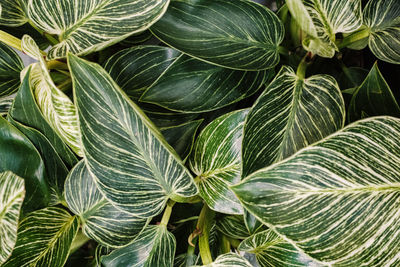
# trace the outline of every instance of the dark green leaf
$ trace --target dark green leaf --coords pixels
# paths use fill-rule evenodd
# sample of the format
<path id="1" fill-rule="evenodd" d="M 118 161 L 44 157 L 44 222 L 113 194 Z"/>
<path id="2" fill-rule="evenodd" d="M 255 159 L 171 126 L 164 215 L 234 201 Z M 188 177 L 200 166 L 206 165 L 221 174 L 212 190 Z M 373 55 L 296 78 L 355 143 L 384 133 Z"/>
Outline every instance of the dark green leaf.
<path id="1" fill-rule="evenodd" d="M 202 267 L 249 267 L 253 267 L 245 258 L 235 253 L 229 253 L 221 255 L 212 263 L 207 265 L 203 265 Z M 192 266 L 195 267 L 201 267 L 199 266 Z"/>
<path id="2" fill-rule="evenodd" d="M 24 3 L 23 1 L 27 1 L 25 0 L 1 0 L 0 3 L 0 25 L 14 26 L 19 26 L 27 22 L 28 20 L 25 16 L 23 11 Z"/>
<path id="3" fill-rule="evenodd" d="M 4 44 L 5 43 L 0 42 L 0 98 L 11 95 L 17 91 L 20 84 L 20 73 L 24 67 L 23 63 L 19 56 L 11 48 Z"/>
<path id="4" fill-rule="evenodd" d="M 224 234 L 226 236 L 235 239 L 244 239 L 250 236 L 250 234 L 247 229 L 244 221 L 243 216 L 239 216 L 231 215 L 229 216 L 223 216 L 222 218 L 217 220 L 217 222 L 216 226 L 217 230 Z"/>

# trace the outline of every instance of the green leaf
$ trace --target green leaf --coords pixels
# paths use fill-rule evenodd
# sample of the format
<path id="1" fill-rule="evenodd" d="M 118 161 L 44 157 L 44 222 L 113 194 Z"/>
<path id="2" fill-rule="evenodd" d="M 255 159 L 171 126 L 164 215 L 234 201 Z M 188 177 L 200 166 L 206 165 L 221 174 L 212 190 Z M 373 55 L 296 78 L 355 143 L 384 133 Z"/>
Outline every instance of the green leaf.
<path id="1" fill-rule="evenodd" d="M 226 236 L 235 239 L 244 239 L 250 236 L 250 234 L 247 229 L 244 221 L 243 216 L 231 215 L 227 216 L 224 216 L 220 219 L 217 220 L 216 227 L 218 231 L 222 233 Z"/>
<path id="2" fill-rule="evenodd" d="M 226 114 L 218 118 L 211 123 L 202 131 L 197 139 L 191 156 L 189 162 L 191 169 L 197 176 L 196 180 L 198 184 L 200 195 L 210 208 L 218 212 L 230 214 L 243 214 L 243 209 L 238 200 L 229 188 L 229 186 L 240 181 L 241 162 L 241 145 L 244 121 L 249 111 L 245 109 Z"/>
<path id="3" fill-rule="evenodd" d="M 11 107 L 13 102 L 16 95 L 17 94 L 12 94 L 12 95 L 1 97 L 0 98 L 0 116 L 4 116 L 7 115 Z"/>
<path id="4" fill-rule="evenodd" d="M 351 88 L 357 87 L 361 85 L 367 76 L 369 72 L 367 69 L 356 67 L 344 67 L 342 72 L 337 80 L 340 88 L 342 91 L 342 93 L 346 92 Z"/>
<path id="5" fill-rule="evenodd" d="M 0 243 L 0 265 L 4 263 L 8 258 L 11 254 L 16 242 L 17 238 L 17 234 L 18 222 L 21 208 L 25 195 L 24 180 L 11 172 L 8 171 L 0 173 Z"/>
<path id="6" fill-rule="evenodd" d="M 279 61 L 278 48 L 284 37 L 284 27 L 276 15 L 267 8 L 251 1 L 243 0 L 238 0 L 234 2 L 227 0 L 179 0 L 172 1 L 167 11 L 161 19 L 151 27 L 152 33 L 161 40 L 171 46 L 189 55 L 213 64 L 233 69 L 248 70 L 262 70 L 274 67 Z"/>
<path id="7" fill-rule="evenodd" d="M 49 202 L 49 190 L 45 174 L 44 163 L 39 153 L 29 139 L 16 128 L 9 123 L 4 118 L 0 117 L 0 172 L 11 171 L 25 180 L 26 197 L 23 206 L 23 210 L 25 213 L 39 208 L 46 207 Z"/>
<path id="8" fill-rule="evenodd" d="M 1 42 L 0 43 L 0 98 L 11 95 L 17 91 L 20 84 L 20 73 L 24 67 L 23 63 L 19 56 L 9 47 Z"/>
<path id="9" fill-rule="evenodd" d="M 166 227 L 162 225 L 154 226 L 156 225 L 150 225 L 144 230 L 134 242 L 127 246 L 116 250 L 106 256 L 101 256 L 101 262 L 104 267 L 111 267 L 130 266 L 134 267 L 151 266 L 160 266 L 171 267 L 173 266 L 176 243 L 175 238 L 171 233 L 169 233 Z"/>
<path id="10" fill-rule="evenodd" d="M 252 267 L 252 265 L 243 257 L 235 253 L 228 253 L 218 256 L 218 257 L 213 263 L 206 265 L 201 266 L 204 267 L 233 267 L 231 266 L 240 267 Z M 199 266 L 198 266 L 196 267 L 201 267 Z"/>
<path id="11" fill-rule="evenodd" d="M 395 266 L 400 264 L 399 230 L 400 226 L 399 162 L 400 148 L 400 120 L 392 117 L 376 117 L 354 123 L 340 131 L 298 152 L 289 158 L 252 174 L 239 184 L 232 187 L 246 209 L 262 221 L 311 257 L 329 265 L 346 266 Z"/>
<path id="12" fill-rule="evenodd" d="M 390 88 L 378 68 L 377 64 L 375 63 L 368 75 L 362 84 L 357 88 L 352 97 L 349 108 L 348 117 L 349 121 L 352 122 L 361 119 L 365 116 L 372 117 L 370 116 L 387 115 L 400 117 L 400 108 Z"/>
<path id="13" fill-rule="evenodd" d="M 290 67 L 284 66 L 275 78 L 253 106 L 246 120 L 243 141 L 243 165 L 242 178 L 257 170 L 288 157 L 300 149 L 319 140 L 343 127 L 345 119 L 345 109 L 342 95 L 335 79 L 328 75 L 317 75 L 304 79 L 299 78 Z"/>
<path id="14" fill-rule="evenodd" d="M 124 246 L 134 239 L 136 235 L 140 233 L 147 223 L 147 219 L 136 217 L 117 209 L 107 201 L 98 189 L 91 175 L 87 169 L 83 160 L 72 169 L 65 183 L 65 198 L 68 206 L 74 214 L 78 215 L 82 224 L 82 229 L 85 235 L 93 239 L 102 245 L 110 247 L 115 247 Z"/>
<path id="15" fill-rule="evenodd" d="M 63 209 L 55 207 L 52 207 L 36 211 L 28 215 L 21 223 L 18 230 L 17 242 L 10 258 L 2 267 L 9 267 L 16 266 L 20 267 L 31 266 L 43 266 L 62 267 L 65 263 L 69 254 L 71 244 L 78 231 L 79 225 L 79 221 L 75 216 L 71 216 L 68 212 Z"/>
<path id="16" fill-rule="evenodd" d="M 110 202 L 126 212 L 142 217 L 153 217 L 161 212 L 169 198 L 180 202 L 197 194 L 197 189 L 190 173 L 184 166 L 174 150 L 167 144 L 159 131 L 146 116 L 122 91 L 111 78 L 99 65 L 88 62 L 70 54 L 68 60 L 73 81 L 75 99 L 78 111 L 82 141 L 86 164 L 100 190 Z"/>
<path id="17" fill-rule="evenodd" d="M 123 0 L 89 1 L 84 0 L 72 1 L 63 1 L 61 5 L 59 0 L 30 0 L 27 6 L 27 14 L 29 18 L 35 25 L 46 33 L 58 35 L 60 42 L 51 48 L 48 54 L 48 58 L 52 59 L 66 57 L 68 51 L 72 53 L 82 55 L 101 50 L 108 46 L 118 42 L 135 33 L 141 32 L 147 29 L 163 15 L 169 3 L 169 0 Z"/>
<path id="18" fill-rule="evenodd" d="M 265 267 L 295 266 L 298 267 L 302 266 L 307 267 L 323 266 L 321 264 L 317 263 L 303 253 L 299 251 L 289 243 L 275 233 L 271 230 L 267 230 L 256 234 L 246 239 L 240 243 L 238 250 L 241 251 L 255 254 L 258 262 L 260 266 Z"/>
<path id="19" fill-rule="evenodd" d="M 23 8 L 24 6 L 23 2 L 21 2 L 25 0 L 1 0 L 0 3 L 0 25 L 4 25 L 16 27 L 16 26 L 20 26 L 24 24 L 28 21 L 24 14 Z"/>
<path id="20" fill-rule="evenodd" d="M 34 28 L 28 23 L 18 27 L 6 26 L 0 26 L 0 30 L 4 31 L 17 38 L 21 40 L 24 35 L 28 35 L 32 37 L 38 45 L 41 50 L 44 50 L 50 46 L 50 42 L 47 38 Z"/>
<path id="21" fill-rule="evenodd" d="M 245 224 L 247 229 L 250 234 L 253 234 L 263 227 L 262 223 L 250 213 L 246 210 L 244 210 L 244 216 L 243 214 Z"/>
<path id="22" fill-rule="evenodd" d="M 396 0 L 370 0 L 365 7 L 363 12 L 364 20 L 364 24 L 366 24 L 370 32 L 369 41 L 369 47 L 376 57 L 384 61 L 396 64 L 400 64 L 400 3 Z"/>

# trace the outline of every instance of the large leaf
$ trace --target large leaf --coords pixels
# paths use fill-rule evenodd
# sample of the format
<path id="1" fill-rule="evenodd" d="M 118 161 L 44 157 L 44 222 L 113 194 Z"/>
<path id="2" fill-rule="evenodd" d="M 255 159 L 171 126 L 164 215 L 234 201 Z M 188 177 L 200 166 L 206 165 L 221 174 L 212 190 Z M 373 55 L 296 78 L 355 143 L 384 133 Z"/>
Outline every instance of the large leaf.
<path id="1" fill-rule="evenodd" d="M 248 70 L 261 70 L 271 68 L 279 62 L 278 48 L 284 37 L 284 27 L 276 15 L 265 7 L 250 1 L 244 0 L 233 1 L 229 0 L 178 0 L 172 1 L 166 13 L 150 30 L 164 42 L 173 47 L 190 55 L 213 64 L 235 69 Z"/>
<path id="2" fill-rule="evenodd" d="M 122 246 L 127 244 L 134 239 L 137 234 L 144 228 L 148 220 L 133 216 L 130 214 L 117 209 L 107 201 L 97 188 L 97 187 L 83 160 L 73 168 L 68 177 L 65 184 L 65 198 L 68 205 L 72 212 L 79 216 L 82 223 L 82 229 L 85 234 L 99 243 L 105 246 L 111 247 Z"/>
<path id="3" fill-rule="evenodd" d="M 306 255 L 298 250 L 270 229 L 262 232 L 255 234 L 241 242 L 238 248 L 239 251 L 247 252 L 255 254 L 258 262 L 261 267 L 298 267 L 302 266 L 307 267 L 311 267 L 322 266 L 314 261 Z"/>
<path id="4" fill-rule="evenodd" d="M 367 4 L 363 12 L 364 22 L 370 30 L 369 41 L 369 46 L 372 52 L 381 60 L 395 64 L 400 64 L 400 2 L 397 0 L 370 0 Z"/>
<path id="5" fill-rule="evenodd" d="M 20 73 L 24 66 L 22 61 L 18 55 L 9 47 L 1 42 L 0 43 L 0 98 L 11 95 L 17 91 L 20 84 Z"/>
<path id="6" fill-rule="evenodd" d="M 18 222 L 21 208 L 25 195 L 24 180 L 19 177 L 11 172 L 8 171 L 0 173 L 0 265 L 4 263 L 8 258 L 11 254 L 17 239 L 17 234 Z"/>
<path id="7" fill-rule="evenodd" d="M 25 0 L 1 0 L 0 3 L 0 25 L 14 26 L 19 26 L 26 23 L 27 19 L 24 14 L 23 9 L 23 1 Z"/>
<path id="8" fill-rule="evenodd" d="M 365 80 L 355 91 L 352 97 L 349 108 L 348 117 L 350 122 L 367 117 L 382 115 L 387 115 L 400 117 L 400 108 L 390 88 L 378 68 L 377 64 L 375 63 Z"/>
<path id="9" fill-rule="evenodd" d="M 11 267 L 16 266 L 20 267 L 31 266 L 43 266 L 62 267 L 67 259 L 72 242 L 78 232 L 79 222 L 77 218 L 71 215 L 63 209 L 54 207 L 50 207 L 42 210 L 36 211 L 28 215 L 21 223 L 18 230 L 17 242 L 10 258 L 2 267 Z"/>
<path id="10" fill-rule="evenodd" d="M 226 254 L 220 255 L 213 263 L 206 265 L 201 266 L 204 267 L 234 267 L 232 266 L 239 267 L 252 267 L 252 265 L 243 257 L 235 253 L 228 253 Z"/>
<path id="11" fill-rule="evenodd" d="M 396 266 L 400 264 L 400 233 L 400 192 L 399 181 L 400 167 L 399 163 L 400 147 L 400 119 L 388 117 L 376 117 L 357 122 L 313 145 L 298 152 L 288 159 L 253 173 L 241 183 L 233 187 L 244 207 L 269 226 L 312 257 L 324 263 L 345 266 Z"/>
<path id="12" fill-rule="evenodd" d="M 330 134 L 342 128 L 344 124 L 345 110 L 343 97 L 335 79 L 327 75 L 317 75 L 304 79 L 299 78 L 290 67 L 284 66 L 273 81 L 259 98 L 252 108 L 246 120 L 243 141 L 243 167 L 242 176 L 244 177 L 259 169 L 281 160 L 291 155 L 298 150 L 321 139 Z"/>
<path id="13" fill-rule="evenodd" d="M 38 27 L 45 32 L 58 35 L 61 42 L 50 49 L 48 56 L 50 59 L 66 57 L 68 51 L 75 54 L 88 54 L 88 53 L 101 50 L 108 46 L 118 42 L 135 33 L 141 32 L 148 28 L 162 16 L 168 6 L 169 0 L 79 0 L 75 1 L 65 0 L 27 0 L 27 14 L 30 20 Z"/>
<path id="14" fill-rule="evenodd" d="M 243 209 L 238 200 L 229 188 L 229 186 L 240 181 L 241 162 L 241 145 L 244 121 L 249 111 L 245 109 L 226 114 L 216 119 L 205 128 L 197 139 L 189 162 L 191 169 L 197 176 L 196 180 L 198 183 L 200 194 L 210 208 L 221 213 L 234 214 L 243 214 Z"/>
<path id="15" fill-rule="evenodd" d="M 99 65 L 88 62 L 70 54 L 68 59 L 74 86 L 74 92 L 79 118 L 85 161 L 99 188 L 106 198 L 119 208 L 137 216 L 146 217 L 151 217 L 160 213 L 169 198 L 180 201 L 197 194 L 197 189 L 189 172 L 184 166 L 174 150 L 167 144 L 158 130 L 144 114 L 122 91 L 111 78 Z"/>
<path id="16" fill-rule="evenodd" d="M 112 267 L 129 266 L 133 267 L 152 266 L 172 267 L 173 266 L 176 243 L 175 238 L 167 229 L 165 225 L 154 226 L 156 225 L 150 225 L 145 229 L 133 243 L 123 248 L 115 250 L 110 254 L 101 258 L 102 265 L 105 267 Z"/>

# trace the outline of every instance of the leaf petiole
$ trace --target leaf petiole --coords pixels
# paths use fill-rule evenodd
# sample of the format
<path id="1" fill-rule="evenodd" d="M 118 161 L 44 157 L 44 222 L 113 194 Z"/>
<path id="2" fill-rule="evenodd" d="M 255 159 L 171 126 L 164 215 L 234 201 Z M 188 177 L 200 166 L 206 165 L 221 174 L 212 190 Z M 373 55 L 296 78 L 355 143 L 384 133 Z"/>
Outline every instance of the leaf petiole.
<path id="1" fill-rule="evenodd" d="M 162 219 L 160 223 L 160 225 L 167 226 L 172 212 L 172 209 L 176 202 L 172 200 L 169 200 L 167 203 L 167 205 L 163 215 Z"/>
<path id="2" fill-rule="evenodd" d="M 199 219 L 196 228 L 200 230 L 201 232 L 200 236 L 199 237 L 199 246 L 200 254 L 203 264 L 206 265 L 212 263 L 213 261 L 209 245 L 209 236 L 212 224 L 212 220 L 213 221 L 215 216 L 215 212 L 213 211 L 205 204 L 202 209 L 200 213 Z"/>
<path id="3" fill-rule="evenodd" d="M 370 35 L 370 30 L 367 28 L 357 31 L 353 33 L 341 40 L 338 40 L 336 44 L 339 49 L 345 48 L 346 47 L 350 45 L 366 38 Z"/>

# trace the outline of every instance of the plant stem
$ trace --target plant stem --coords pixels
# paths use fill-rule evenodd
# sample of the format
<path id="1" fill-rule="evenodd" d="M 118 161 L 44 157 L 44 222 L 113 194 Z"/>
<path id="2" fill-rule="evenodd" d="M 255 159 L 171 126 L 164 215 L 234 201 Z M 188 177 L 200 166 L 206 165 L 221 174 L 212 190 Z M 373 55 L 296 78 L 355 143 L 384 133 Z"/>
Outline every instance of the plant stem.
<path id="1" fill-rule="evenodd" d="M 222 235 L 221 250 L 223 255 L 224 254 L 229 253 L 231 250 L 231 245 L 229 239 L 224 235 Z"/>
<path id="2" fill-rule="evenodd" d="M 339 49 L 345 48 L 346 47 L 354 43 L 366 38 L 370 35 L 370 32 L 368 28 L 365 28 L 365 29 L 355 32 L 346 37 L 342 40 L 338 41 L 336 45 L 337 45 Z"/>
<path id="3" fill-rule="evenodd" d="M 86 243 L 91 239 L 87 237 L 83 234 L 82 230 L 79 230 L 79 231 L 76 236 L 71 245 L 70 250 L 70 255 L 72 254 Z"/>
<path id="4" fill-rule="evenodd" d="M 55 45 L 59 43 L 59 41 L 51 35 L 38 28 L 33 22 L 29 21 L 29 24 L 37 31 L 43 36 L 53 45 Z"/>
<path id="5" fill-rule="evenodd" d="M 163 215 L 162 219 L 160 223 L 160 225 L 167 226 L 172 212 L 172 209 L 176 202 L 172 200 L 169 200 L 167 203 L 167 205 Z"/>
<path id="6" fill-rule="evenodd" d="M 66 63 L 56 60 L 52 60 L 48 62 L 47 63 L 47 68 L 50 69 L 48 70 L 53 69 L 68 70 L 68 65 Z"/>
<path id="7" fill-rule="evenodd" d="M 230 243 L 230 244 L 233 248 L 237 248 L 241 242 L 237 239 L 229 238 L 231 237 L 226 237 L 227 239 Z"/>
<path id="8" fill-rule="evenodd" d="M 279 54 L 287 56 L 289 55 L 289 50 L 286 48 L 282 46 L 279 46 L 278 50 L 279 52 Z"/>
<path id="9" fill-rule="evenodd" d="M 305 78 L 306 70 L 308 65 L 308 61 L 310 56 L 310 53 L 307 53 L 303 58 L 300 63 L 297 69 L 297 73 L 296 73 L 299 79 L 303 79 Z"/>
<path id="10" fill-rule="evenodd" d="M 200 255 L 204 266 L 205 265 L 212 263 L 213 261 L 209 245 L 209 236 L 211 227 L 215 216 L 215 212 L 213 211 L 205 204 L 202 209 L 200 213 L 199 218 L 197 225 L 197 229 L 201 229 L 201 233 L 199 237 L 199 245 Z"/>
<path id="11" fill-rule="evenodd" d="M 189 245 L 187 250 L 186 257 L 186 266 L 189 267 L 195 265 L 195 254 L 194 256 L 195 251 L 195 247 L 190 245 Z M 194 241 L 195 243 L 195 240 Z"/>
<path id="12" fill-rule="evenodd" d="M 8 34 L 8 33 L 1 30 L 0 31 L 0 41 L 1 41 L 10 46 L 18 50 L 22 51 L 21 40 L 17 38 L 12 35 Z"/>

